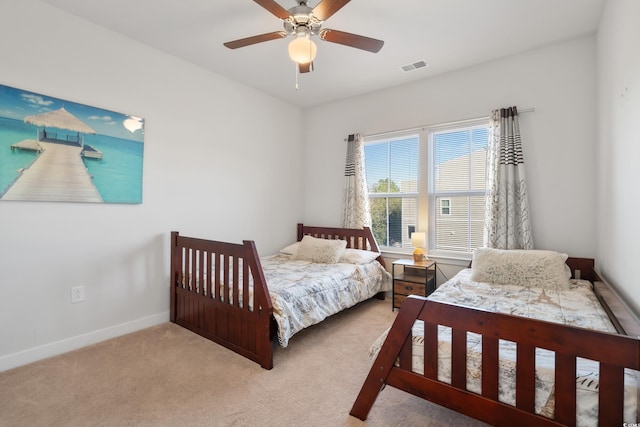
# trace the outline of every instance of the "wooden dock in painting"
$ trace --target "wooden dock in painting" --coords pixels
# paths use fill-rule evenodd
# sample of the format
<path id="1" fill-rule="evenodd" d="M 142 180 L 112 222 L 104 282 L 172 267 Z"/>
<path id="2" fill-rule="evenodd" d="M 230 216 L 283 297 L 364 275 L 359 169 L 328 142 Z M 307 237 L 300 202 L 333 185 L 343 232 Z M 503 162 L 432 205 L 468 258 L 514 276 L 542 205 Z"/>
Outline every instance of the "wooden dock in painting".
<path id="1" fill-rule="evenodd" d="M 102 160 L 103 156 L 101 151 L 92 146 L 88 144 L 84 144 L 84 146 L 81 152 L 81 155 L 86 158 L 96 159 L 98 160 Z"/>
<path id="2" fill-rule="evenodd" d="M 27 139 L 11 145 L 11 150 L 13 151 L 17 149 L 30 151 L 41 152 L 43 149 L 39 142 L 35 140 L 33 140 Z"/>
<path id="3" fill-rule="evenodd" d="M 24 169 L 16 180 L 0 199 L 5 200 L 54 201 L 86 202 L 104 202 L 95 186 L 92 179 L 83 162 L 80 155 L 82 148 L 78 146 L 44 142 L 40 141 L 39 143 L 43 150 L 38 157 L 29 167 Z"/>
<path id="4" fill-rule="evenodd" d="M 42 152 L 43 148 L 40 142 L 53 142 L 65 144 L 65 145 L 80 146 L 79 143 L 68 142 L 64 140 L 57 140 L 53 138 L 47 138 L 39 141 L 33 140 L 23 140 L 10 146 L 11 150 L 24 150 L 38 152 Z M 80 153 L 82 157 L 100 160 L 102 160 L 103 156 L 102 152 L 89 144 L 84 144 L 84 145 Z"/>

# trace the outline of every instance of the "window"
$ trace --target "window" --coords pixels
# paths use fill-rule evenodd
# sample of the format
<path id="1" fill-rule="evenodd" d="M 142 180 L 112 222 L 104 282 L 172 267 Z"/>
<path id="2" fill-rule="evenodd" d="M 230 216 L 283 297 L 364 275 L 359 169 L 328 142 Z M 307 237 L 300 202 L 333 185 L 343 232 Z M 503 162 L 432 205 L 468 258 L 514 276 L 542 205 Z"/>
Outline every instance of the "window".
<path id="1" fill-rule="evenodd" d="M 449 215 L 451 214 L 450 210 L 451 206 L 451 199 L 440 199 L 440 215 Z"/>
<path id="2" fill-rule="evenodd" d="M 379 245 L 388 248 L 411 248 L 410 233 L 416 229 L 417 221 L 419 138 L 417 134 L 413 134 L 400 137 L 371 140 L 366 140 L 365 153 L 366 176 L 370 200 L 372 225 L 372 231 Z"/>
<path id="3" fill-rule="evenodd" d="M 486 190 L 485 186 L 486 154 L 488 142 L 488 118 L 443 126 L 428 127 L 419 131 L 392 134 L 365 138 L 365 168 L 371 208 L 372 230 L 379 245 L 386 251 L 399 251 L 411 249 L 410 235 L 414 230 L 427 231 L 430 253 L 444 255 L 460 255 L 469 254 L 477 247 L 482 246 Z"/>
<path id="4" fill-rule="evenodd" d="M 488 141 L 488 125 L 485 121 L 482 125 L 454 127 L 442 130 L 433 130 L 428 132 L 430 157 L 429 166 L 430 187 L 429 196 L 430 205 L 440 207 L 432 210 L 429 230 L 430 250 L 468 253 L 483 245 L 483 234 L 486 187 L 486 156 Z"/>

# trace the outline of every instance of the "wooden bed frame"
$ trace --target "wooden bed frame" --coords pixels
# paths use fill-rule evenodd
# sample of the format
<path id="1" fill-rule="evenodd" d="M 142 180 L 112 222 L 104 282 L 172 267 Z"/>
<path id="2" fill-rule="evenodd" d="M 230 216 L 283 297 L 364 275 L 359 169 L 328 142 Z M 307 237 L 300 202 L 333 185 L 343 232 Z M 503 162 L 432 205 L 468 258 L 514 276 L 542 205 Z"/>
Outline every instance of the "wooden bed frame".
<path id="1" fill-rule="evenodd" d="M 533 425 L 540 426 L 576 425 L 576 357 L 583 357 L 600 362 L 599 425 L 623 426 L 624 368 L 640 370 L 640 327 L 633 314 L 608 284 L 595 273 L 593 259 L 569 258 L 566 263 L 571 267 L 573 276 L 592 281 L 598 297 L 618 330 L 618 335 L 542 321 L 430 301 L 422 297 L 410 296 L 404 303 L 363 385 L 350 413 L 361 420 L 365 420 L 381 389 L 389 385 L 495 426 Z M 535 414 L 535 348 L 549 349 L 555 352 L 555 409 L 554 420 Z M 517 342 L 516 389 L 516 405 L 512 406 L 498 401 L 498 339 Z M 466 331 L 482 334 L 482 394 L 466 391 Z M 452 372 L 451 385 L 437 380 L 437 325 L 445 325 L 452 328 Z M 424 351 L 424 376 L 411 371 L 412 347 L 411 328 L 416 320 L 423 320 L 425 324 Z"/>
<path id="2" fill-rule="evenodd" d="M 174 230 L 171 235 L 170 306 L 170 321 L 182 326 L 227 348 L 259 364 L 266 369 L 273 369 L 273 349 L 272 342 L 278 330 L 273 316 L 273 309 L 268 289 L 254 241 L 246 240 L 238 244 L 181 236 Z M 297 225 L 297 241 L 301 240 L 304 235 L 333 240 L 340 239 L 347 241 L 347 248 L 361 249 L 381 252 L 369 227 L 362 229 L 352 229 Z M 253 277 L 253 293 L 249 290 L 250 277 Z M 380 256 L 377 260 L 384 266 L 384 259 Z M 384 292 L 376 297 L 384 299 Z M 242 294 L 242 300 L 237 299 Z"/>

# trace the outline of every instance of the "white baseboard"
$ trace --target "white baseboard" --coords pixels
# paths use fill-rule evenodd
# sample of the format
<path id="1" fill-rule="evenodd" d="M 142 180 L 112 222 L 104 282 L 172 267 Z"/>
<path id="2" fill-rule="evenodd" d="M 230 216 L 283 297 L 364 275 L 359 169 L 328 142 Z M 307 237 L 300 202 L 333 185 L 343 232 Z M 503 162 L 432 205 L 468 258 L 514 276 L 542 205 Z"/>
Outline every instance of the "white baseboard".
<path id="1" fill-rule="evenodd" d="M 90 345 L 133 332 L 153 326 L 169 321 L 169 311 L 162 313 L 139 319 L 129 322 L 102 329 L 55 342 L 32 348 L 0 357 L 0 372 L 31 363 L 50 357 L 58 355 Z"/>

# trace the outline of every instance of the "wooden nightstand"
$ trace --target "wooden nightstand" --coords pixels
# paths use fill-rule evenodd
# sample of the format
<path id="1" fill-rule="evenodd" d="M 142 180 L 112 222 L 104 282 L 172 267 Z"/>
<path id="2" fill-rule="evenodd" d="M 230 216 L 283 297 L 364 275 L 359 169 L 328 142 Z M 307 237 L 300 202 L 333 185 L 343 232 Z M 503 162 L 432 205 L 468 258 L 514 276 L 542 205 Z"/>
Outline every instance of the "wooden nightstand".
<path id="1" fill-rule="evenodd" d="M 408 295 L 429 296 L 436 288 L 436 262 L 428 259 L 420 262 L 416 262 L 412 259 L 400 259 L 392 262 L 392 279 L 393 283 L 392 292 L 392 310 L 401 307 L 402 303 Z"/>

